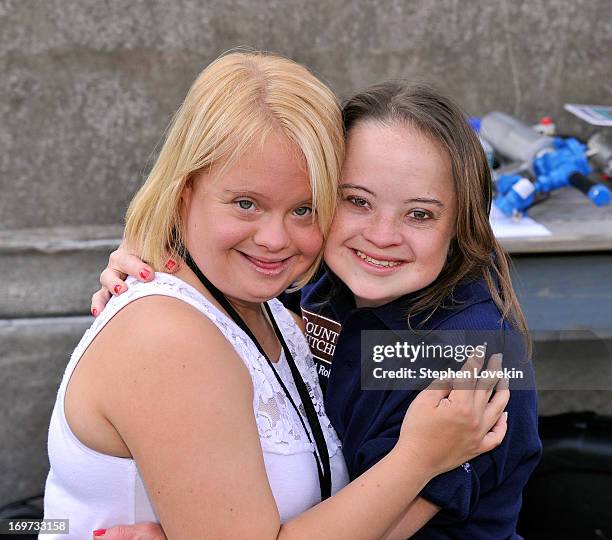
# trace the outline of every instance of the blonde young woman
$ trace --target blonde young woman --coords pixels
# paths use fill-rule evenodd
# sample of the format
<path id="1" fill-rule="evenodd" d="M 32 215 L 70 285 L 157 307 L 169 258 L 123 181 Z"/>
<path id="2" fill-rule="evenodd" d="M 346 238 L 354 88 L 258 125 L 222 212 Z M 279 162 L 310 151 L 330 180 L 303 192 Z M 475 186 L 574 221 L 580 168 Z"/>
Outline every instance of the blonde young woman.
<path id="1" fill-rule="evenodd" d="M 45 495 L 45 517 L 68 517 L 71 538 L 104 537 L 106 528 L 117 523 L 160 521 L 168 538 L 350 538 L 403 537 L 395 525 L 429 479 L 499 444 L 506 430 L 507 389 L 492 394 L 495 379 L 483 379 L 467 391 L 440 389 L 423 392 L 408 409 L 398 444 L 386 457 L 350 484 L 339 441 L 323 410 L 316 372 L 305 339 L 293 318 L 274 298 L 293 283 L 305 283 L 316 269 L 335 206 L 338 175 L 343 156 L 343 136 L 339 109 L 330 91 L 304 68 L 286 59 L 262 54 L 232 53 L 214 62 L 198 76 L 175 118 L 155 166 L 128 210 L 125 238 L 158 273 L 147 283 L 132 282 L 128 292 L 113 299 L 76 347 L 60 386 L 49 432 L 50 471 Z M 169 257 L 185 261 L 173 276 L 159 272 Z"/>

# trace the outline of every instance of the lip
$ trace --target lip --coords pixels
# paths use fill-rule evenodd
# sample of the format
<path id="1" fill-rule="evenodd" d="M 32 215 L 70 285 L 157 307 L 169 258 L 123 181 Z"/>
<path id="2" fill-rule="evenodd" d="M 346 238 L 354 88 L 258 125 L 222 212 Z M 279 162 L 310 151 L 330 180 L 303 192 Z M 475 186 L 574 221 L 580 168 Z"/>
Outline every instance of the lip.
<path id="1" fill-rule="evenodd" d="M 401 259 L 376 256 L 367 252 L 361 250 L 357 250 L 353 248 L 349 248 L 353 258 L 356 260 L 358 264 L 368 272 L 375 275 L 387 275 L 395 273 L 404 267 L 409 262 L 405 260 Z M 358 251 L 374 259 L 395 262 L 401 263 L 395 266 L 387 267 L 379 266 L 371 263 L 361 258 L 357 253 Z"/>
<path id="2" fill-rule="evenodd" d="M 281 274 L 289 268 L 293 256 L 282 259 L 265 259 L 257 257 L 238 251 L 238 252 L 247 262 L 252 269 L 261 274 L 268 277 L 275 277 Z"/>
<path id="3" fill-rule="evenodd" d="M 403 263 L 408 261 L 404 259 L 389 257 L 386 255 L 379 255 L 362 250 L 361 249 L 351 248 L 354 252 L 358 251 L 374 259 L 378 260 L 382 260 L 392 262 L 399 262 Z"/>

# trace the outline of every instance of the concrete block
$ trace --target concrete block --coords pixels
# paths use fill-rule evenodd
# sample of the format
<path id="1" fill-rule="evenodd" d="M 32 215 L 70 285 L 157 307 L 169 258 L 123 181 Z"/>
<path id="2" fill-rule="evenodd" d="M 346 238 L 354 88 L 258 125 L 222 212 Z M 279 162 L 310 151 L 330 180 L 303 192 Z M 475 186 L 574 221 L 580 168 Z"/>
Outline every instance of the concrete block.
<path id="1" fill-rule="evenodd" d="M 0 419 L 0 471 L 0 505 L 42 492 L 48 469 L 48 462 L 46 444 L 49 421 L 60 379 L 72 351 L 93 319 L 89 317 L 67 317 L 15 320 L 0 320 L 0 409 L 3 413 Z"/>
<path id="2" fill-rule="evenodd" d="M 0 231 L 0 311 L 0 318 L 10 318 L 72 315 L 89 313 L 91 296 L 99 287 L 99 274 L 106 266 L 110 252 L 118 246 L 123 231 L 120 226 L 82 226 Z"/>

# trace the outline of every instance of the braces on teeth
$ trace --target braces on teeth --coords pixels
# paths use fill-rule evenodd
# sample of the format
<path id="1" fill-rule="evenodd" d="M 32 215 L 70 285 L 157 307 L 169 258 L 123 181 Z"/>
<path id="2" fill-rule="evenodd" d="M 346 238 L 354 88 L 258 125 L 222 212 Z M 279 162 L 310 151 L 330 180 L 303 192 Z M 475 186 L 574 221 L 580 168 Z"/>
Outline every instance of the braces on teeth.
<path id="1" fill-rule="evenodd" d="M 397 266 L 402 263 L 398 261 L 380 261 L 372 258 L 357 250 L 356 251 L 357 255 L 362 259 L 367 261 L 378 266 L 387 267 L 392 267 Z"/>

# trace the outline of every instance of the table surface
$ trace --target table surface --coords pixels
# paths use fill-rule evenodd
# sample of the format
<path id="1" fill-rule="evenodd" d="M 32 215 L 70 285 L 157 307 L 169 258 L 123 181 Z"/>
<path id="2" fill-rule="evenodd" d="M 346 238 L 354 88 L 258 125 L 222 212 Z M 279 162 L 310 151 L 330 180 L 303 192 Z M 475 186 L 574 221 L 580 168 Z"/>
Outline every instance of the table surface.
<path id="1" fill-rule="evenodd" d="M 502 245 L 510 254 L 535 253 L 546 253 L 612 251 L 612 205 L 597 207 L 593 204 L 579 191 L 573 188 L 564 188 L 551 193 L 548 199 L 535 205 L 529 210 L 528 215 L 551 231 L 551 236 L 506 238 L 499 239 Z"/>

